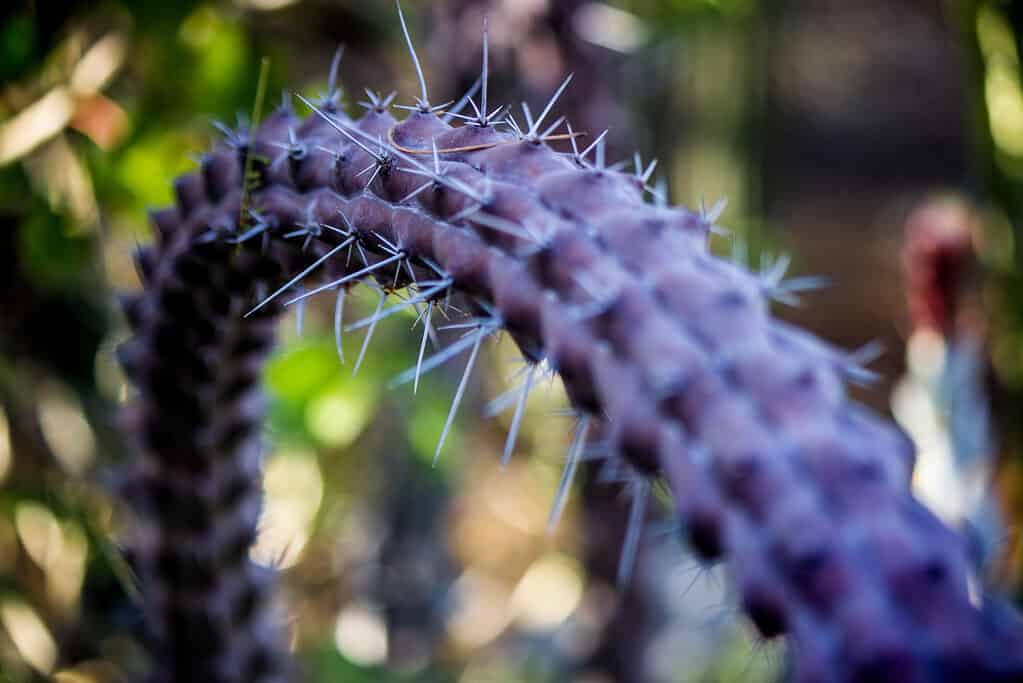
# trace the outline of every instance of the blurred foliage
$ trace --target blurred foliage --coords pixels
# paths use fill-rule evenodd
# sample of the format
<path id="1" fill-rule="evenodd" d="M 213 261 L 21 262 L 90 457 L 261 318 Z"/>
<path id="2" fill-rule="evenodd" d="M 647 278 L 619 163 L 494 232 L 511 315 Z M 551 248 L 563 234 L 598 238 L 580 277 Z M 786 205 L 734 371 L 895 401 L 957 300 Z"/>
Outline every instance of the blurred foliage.
<path id="1" fill-rule="evenodd" d="M 413 77 L 390 3 L 266 0 L 155 2 L 107 0 L 101 3 L 31 3 L 0 9 L 0 307 L 0 681 L 18 683 L 56 674 L 61 683 L 123 681 L 142 666 L 132 576 L 117 546 L 120 512 L 109 494 L 117 463 L 130 456 L 115 431 L 116 411 L 129 394 L 112 354 L 126 334 L 113 294 L 139 286 L 129 257 L 135 243 L 150 240 L 144 210 L 172 202 L 171 178 L 195 167 L 195 158 L 216 136 L 211 119 L 231 124 L 252 110 L 262 57 L 270 59 L 269 105 L 285 87 L 313 95 L 323 88 L 330 56 L 339 42 L 348 45 L 342 72 L 348 108 L 354 111 L 363 87 L 411 93 Z M 543 532 L 572 425 L 549 414 L 565 406 L 559 388 L 535 392 L 513 464 L 504 472 L 497 465 L 510 415 L 483 424 L 472 408 L 508 389 L 512 351 L 503 342 L 482 382 L 475 382 L 435 469 L 430 464 L 464 360 L 426 377 L 415 398 L 387 389 L 389 379 L 414 364 L 419 339 L 408 316 L 381 323 L 357 376 L 351 377 L 362 334 L 345 335 L 346 365 L 339 365 L 326 309 L 313 304 L 301 338 L 289 317 L 265 376 L 272 400 L 267 515 L 256 557 L 281 566 L 284 599 L 302 663 L 312 681 L 516 681 L 605 680 L 643 671 L 645 681 L 771 681 L 782 667 L 783 646 L 763 642 L 755 648 L 722 583 L 678 569 L 689 561 L 672 536 L 648 533 L 633 589 L 622 594 L 600 579 L 587 559 L 571 564 L 557 558 L 579 555 L 588 531 L 578 514 L 569 514 L 553 539 Z M 558 57 L 565 71 L 601 65 L 573 86 L 582 94 L 574 115 L 620 121 L 616 143 L 656 152 L 674 200 L 691 205 L 731 198 L 724 221 L 745 244 L 750 266 L 787 239 L 764 212 L 764 142 L 766 21 L 784 6 L 747 0 L 625 0 L 612 4 L 556 1 L 551 8 L 596 8 L 599 22 L 547 25 L 554 40 L 582 44 Z M 1000 318 L 991 341 L 996 368 L 1011 397 L 1001 404 L 1017 423 L 1023 383 L 1023 287 L 1018 275 L 1020 240 L 1023 155 L 981 115 L 977 147 L 990 158 L 991 220 L 985 236 Z M 959 3 L 966 45 L 976 47 L 978 108 L 1019 100 L 1020 14 L 1015 3 Z M 478 70 L 478 51 L 447 43 L 442 52 L 422 50 L 435 100 L 457 97 Z M 539 29 L 495 48 L 493 63 L 508 83 L 540 84 L 553 56 L 527 39 Z M 409 3 L 405 4 L 416 40 L 425 46 L 432 35 L 466 38 L 468 21 L 446 25 L 447 9 L 481 2 Z M 649 611 L 612 656 L 601 655 L 618 604 L 643 600 Z M 488 7 L 510 21 L 549 5 L 495 0 Z M 589 107 L 586 99 L 603 88 L 623 111 Z M 372 311 L 375 294 L 352 300 L 347 319 Z M 470 55 L 464 74 L 437 59 Z M 548 96 L 539 86 L 513 91 L 531 101 Z M 720 238 L 714 249 L 729 254 L 735 242 Z"/>
<path id="2" fill-rule="evenodd" d="M 987 331 L 995 380 L 994 397 L 1002 449 L 1007 457 L 1002 459 L 998 481 L 1011 521 L 1023 517 L 1023 381 L 1023 204 L 1023 33 L 1023 3 L 1003 0 L 993 1 L 965 0 L 952 3 L 971 58 L 976 146 L 984 181 L 979 198 L 984 212 L 984 229 L 979 240 L 978 251 L 986 272 L 985 303 L 989 315 Z M 1023 544 L 1015 531 L 1002 540 L 1002 558 L 992 570 L 1014 581 L 1018 595 L 1023 595 Z"/>

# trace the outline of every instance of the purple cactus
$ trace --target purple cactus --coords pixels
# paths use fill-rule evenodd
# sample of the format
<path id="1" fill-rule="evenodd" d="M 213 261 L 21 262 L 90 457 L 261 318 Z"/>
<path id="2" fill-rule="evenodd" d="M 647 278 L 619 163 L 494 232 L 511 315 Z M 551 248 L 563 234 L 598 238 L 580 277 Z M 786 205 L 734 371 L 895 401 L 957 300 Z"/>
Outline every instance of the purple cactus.
<path id="1" fill-rule="evenodd" d="M 125 420 L 141 452 L 125 490 L 140 518 L 134 552 L 145 595 L 155 660 L 153 680 L 271 681 L 289 674 L 269 600 L 273 577 L 247 560 L 259 510 L 259 374 L 279 312 L 315 296 L 337 296 L 337 334 L 345 291 L 361 282 L 376 282 L 383 295 L 367 327 L 404 306 L 420 306 L 428 329 L 432 312 L 454 294 L 471 310 L 464 338 L 397 379 L 408 382 L 460 353 L 469 356 L 449 417 L 449 426 L 481 346 L 492 333 L 506 330 L 532 366 L 521 393 L 523 401 L 540 363 L 560 373 L 580 421 L 562 487 L 567 491 L 591 422 L 599 419 L 607 429 L 608 455 L 642 481 L 661 478 L 671 490 L 690 545 L 707 562 L 726 559 L 746 613 L 764 637 L 790 637 L 794 681 L 869 681 L 1020 680 L 1023 676 L 1023 626 L 996 596 L 975 594 L 964 541 L 913 498 L 908 487 L 914 448 L 896 427 L 848 399 L 844 381 L 862 375 L 857 359 L 771 317 L 767 300 L 787 291 L 778 273 L 754 274 L 709 254 L 707 243 L 716 215 L 668 206 L 639 167 L 634 175 L 606 166 L 601 139 L 580 150 L 577 134 L 552 112 L 567 81 L 538 116 L 490 112 L 485 74 L 475 116 L 433 106 L 416 59 L 422 90 L 402 122 L 391 116 L 390 100 L 374 100 L 359 120 L 342 112 L 334 85 L 303 120 L 285 103 L 253 131 L 239 130 L 205 156 L 200 171 L 177 178 L 177 206 L 153 214 L 158 241 L 137 254 L 145 291 L 124 303 L 136 336 L 122 348 L 121 360 L 140 392 Z M 386 309 L 384 294 L 408 287 L 411 297 Z M 554 140 L 571 144 L 571 153 L 552 149 Z"/>

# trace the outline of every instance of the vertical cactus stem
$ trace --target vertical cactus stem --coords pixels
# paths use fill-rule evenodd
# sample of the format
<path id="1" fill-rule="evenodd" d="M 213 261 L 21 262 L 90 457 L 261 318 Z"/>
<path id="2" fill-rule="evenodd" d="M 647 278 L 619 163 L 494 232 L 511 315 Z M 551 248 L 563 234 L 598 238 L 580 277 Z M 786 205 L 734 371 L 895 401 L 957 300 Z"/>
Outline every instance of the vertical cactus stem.
<path id="1" fill-rule="evenodd" d="M 575 473 L 578 467 L 592 421 L 592 415 L 588 414 L 581 415 L 576 425 L 574 438 L 567 453 L 562 475 L 553 503 L 547 526 L 547 534 L 552 535 L 555 531 L 558 523 L 564 511 Z"/>
<path id="2" fill-rule="evenodd" d="M 139 516 L 132 545 L 141 587 L 152 663 L 151 682 L 184 680 L 281 681 L 287 667 L 273 617 L 264 606 L 272 584 L 257 573 L 246 554 L 258 522 L 258 424 L 264 409 L 253 368 L 259 366 L 272 341 L 272 324 L 279 307 L 266 308 L 264 315 L 242 323 L 242 305 L 254 284 L 257 263 L 245 249 L 199 240 L 209 207 L 197 207 L 192 232 L 179 222 L 174 239 L 160 245 L 159 268 L 141 296 L 132 349 L 139 368 L 132 376 L 139 388 L 132 426 L 140 452 L 135 490 L 130 499 Z M 215 397 L 218 410 L 205 410 L 205 399 Z M 235 216 L 233 206 L 220 209 Z"/>

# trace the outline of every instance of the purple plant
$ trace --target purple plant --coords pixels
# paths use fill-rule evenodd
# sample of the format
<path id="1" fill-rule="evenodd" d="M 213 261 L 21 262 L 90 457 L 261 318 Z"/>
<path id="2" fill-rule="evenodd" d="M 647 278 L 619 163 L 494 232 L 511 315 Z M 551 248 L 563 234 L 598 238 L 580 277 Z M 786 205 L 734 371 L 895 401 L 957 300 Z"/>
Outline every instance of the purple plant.
<path id="1" fill-rule="evenodd" d="M 784 634 L 790 639 L 794 681 L 1020 680 L 1023 676 L 1023 629 L 1017 616 L 995 596 L 977 594 L 964 542 L 910 495 L 913 447 L 900 431 L 846 397 L 844 381 L 864 378 L 859 360 L 769 316 L 768 300 L 789 298 L 800 283 L 782 281 L 783 266 L 756 274 L 710 255 L 706 244 L 718 213 L 674 208 L 648 182 L 652 167 L 627 173 L 606 164 L 601 138 L 580 149 L 578 133 L 551 113 L 569 78 L 536 116 L 523 104 L 522 117 L 491 108 L 485 67 L 478 96 L 452 108 L 432 103 L 410 40 L 421 91 L 402 122 L 391 116 L 391 100 L 372 97 L 359 120 L 346 116 L 333 83 L 303 120 L 286 101 L 254 130 L 240 129 L 204 156 L 200 170 L 176 179 L 177 205 L 151 215 L 159 239 L 136 255 L 145 290 L 124 305 L 135 334 L 120 356 L 139 393 L 125 420 L 141 451 L 125 490 L 140 520 L 132 547 L 147 607 L 156 681 L 270 681 L 288 677 L 288 665 L 269 603 L 273 577 L 247 559 L 259 512 L 261 398 L 257 381 L 279 312 L 323 293 L 335 296 L 339 348 L 345 292 L 362 281 L 382 292 L 376 314 L 349 327 L 368 327 L 404 307 L 417 307 L 428 335 L 434 312 L 456 295 L 471 312 L 463 337 L 433 357 L 423 358 L 396 382 L 417 384 L 421 374 L 465 352 L 469 357 L 445 426 L 446 435 L 484 341 L 500 330 L 509 333 L 530 365 L 519 393 L 505 457 L 512 452 L 523 403 L 540 372 L 560 374 L 579 419 L 551 523 L 556 521 L 594 421 L 604 424 L 607 459 L 627 470 L 640 510 L 653 480 L 667 483 L 690 545 L 707 563 L 726 558 L 746 613 L 766 639 Z M 385 309 L 386 295 L 403 287 L 410 296 Z M 572 146 L 567 154 L 551 149 L 555 139 Z"/>

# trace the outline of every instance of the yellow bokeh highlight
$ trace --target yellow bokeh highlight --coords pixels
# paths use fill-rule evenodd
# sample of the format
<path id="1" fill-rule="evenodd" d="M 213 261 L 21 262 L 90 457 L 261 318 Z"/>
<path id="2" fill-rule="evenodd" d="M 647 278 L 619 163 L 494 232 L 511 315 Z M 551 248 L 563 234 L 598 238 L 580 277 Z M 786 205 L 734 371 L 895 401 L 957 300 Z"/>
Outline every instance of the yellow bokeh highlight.
<path id="1" fill-rule="evenodd" d="M 39 418 L 44 436 L 54 455 L 68 473 L 77 476 L 82 474 L 95 458 L 95 439 L 91 428 L 87 421 L 77 400 L 65 387 L 54 384 L 47 384 L 41 394 L 39 404 Z"/>
<path id="2" fill-rule="evenodd" d="M 529 568 L 516 587 L 511 598 L 511 610 L 518 624 L 526 630 L 546 630 L 555 628 L 567 619 L 579 606 L 583 593 L 582 569 L 574 560 L 563 554 L 551 554 L 539 559 Z"/>
<path id="3" fill-rule="evenodd" d="M 310 451 L 281 451 L 269 461 L 264 478 L 265 499 L 257 541 L 252 551 L 252 556 L 255 561 L 283 569 L 294 565 L 299 559 L 310 537 L 312 524 L 319 509 L 323 496 L 323 478 L 317 460 Z"/>
<path id="4" fill-rule="evenodd" d="M 41 619 L 31 607 L 19 600 L 6 600 L 0 606 L 0 622 L 6 630 L 19 654 L 27 664 L 41 674 L 45 675 L 51 672 L 57 660 L 57 648 L 55 640 Z"/>
<path id="5" fill-rule="evenodd" d="M 976 25 L 979 45 L 985 61 L 986 70 L 984 84 L 984 93 L 992 138 L 999 151 L 1013 157 L 1023 157 L 1023 89 L 1020 84 L 1020 67 L 1019 56 L 1011 29 L 1003 16 L 990 6 L 985 6 L 978 11 Z"/>
<path id="6" fill-rule="evenodd" d="M 68 612 L 76 606 L 83 584 L 88 550 L 88 542 L 84 533 L 77 523 L 70 521 L 63 523 L 45 506 L 31 502 L 22 502 L 15 507 L 14 518 L 17 536 L 26 553 L 39 568 L 43 570 L 46 580 L 47 596 L 54 607 Z"/>
<path id="7" fill-rule="evenodd" d="M 456 580 L 451 589 L 452 609 L 447 625 L 448 634 L 457 648 L 468 650 L 479 648 L 494 640 L 503 632 L 510 622 L 510 616 L 507 609 L 508 593 L 503 583 L 476 569 L 470 568 Z"/>
<path id="8" fill-rule="evenodd" d="M 36 565 L 44 569 L 52 564 L 56 557 L 62 552 L 63 540 L 58 520 L 48 508 L 35 503 L 27 502 L 16 505 L 14 517 L 19 538 L 26 552 Z"/>
<path id="9" fill-rule="evenodd" d="M 985 98 L 988 110 L 992 137 L 999 150 L 1013 156 L 1023 156 L 1023 90 L 1020 85 L 1019 67 L 998 60 L 989 65 L 985 79 Z"/>
<path id="10" fill-rule="evenodd" d="M 985 60 L 992 60 L 999 59 L 1008 61 L 1018 66 L 1019 62 L 1015 41 L 1010 27 L 1003 16 L 987 4 L 978 10 L 976 21 L 977 36 L 980 48 Z"/>
<path id="11" fill-rule="evenodd" d="M 310 433 L 326 446 L 343 447 L 349 445 L 358 437 L 371 417 L 374 403 L 365 393 L 340 387 L 336 390 L 324 393 L 310 402 L 306 410 L 306 425 Z"/>

